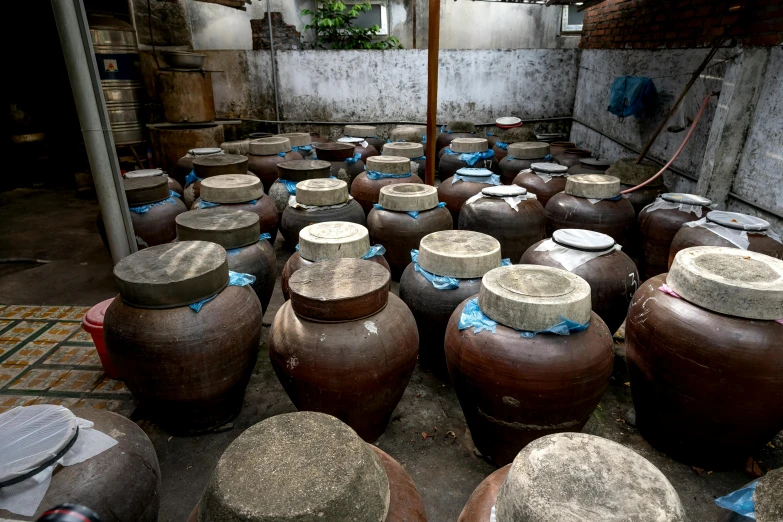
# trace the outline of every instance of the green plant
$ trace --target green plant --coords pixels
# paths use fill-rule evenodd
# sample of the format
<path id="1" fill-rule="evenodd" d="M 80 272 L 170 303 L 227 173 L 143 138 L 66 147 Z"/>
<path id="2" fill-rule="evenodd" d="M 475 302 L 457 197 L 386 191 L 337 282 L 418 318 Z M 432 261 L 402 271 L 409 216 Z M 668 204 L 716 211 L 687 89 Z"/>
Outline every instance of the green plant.
<path id="1" fill-rule="evenodd" d="M 303 16 L 311 16 L 311 23 L 305 26 L 305 30 L 313 29 L 316 37 L 311 44 L 312 49 L 388 49 L 403 48 L 396 37 L 391 36 L 382 40 L 376 39 L 380 29 L 377 24 L 367 28 L 358 27 L 353 25 L 356 18 L 363 12 L 371 10 L 371 6 L 369 2 L 346 6 L 341 0 L 316 0 L 316 12 L 306 9 L 300 11 Z"/>

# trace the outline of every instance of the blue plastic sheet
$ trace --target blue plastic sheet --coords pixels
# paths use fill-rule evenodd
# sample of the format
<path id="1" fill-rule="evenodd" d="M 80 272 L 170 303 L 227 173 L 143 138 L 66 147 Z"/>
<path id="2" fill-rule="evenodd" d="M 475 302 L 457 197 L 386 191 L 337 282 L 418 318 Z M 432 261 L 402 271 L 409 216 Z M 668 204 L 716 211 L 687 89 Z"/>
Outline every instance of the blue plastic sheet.
<path id="1" fill-rule="evenodd" d="M 305 152 L 307 153 L 313 150 L 313 147 L 309 145 L 306 145 L 302 146 L 294 146 L 292 147 L 292 151 L 299 152 Z"/>
<path id="2" fill-rule="evenodd" d="M 287 153 L 285 152 L 280 152 L 276 154 L 281 157 L 285 157 Z"/>
<path id="3" fill-rule="evenodd" d="M 644 115 L 648 108 L 652 107 L 655 103 L 657 96 L 657 90 L 652 80 L 648 77 L 626 76 L 615 78 L 610 88 L 610 101 L 607 110 L 620 118 L 624 118 L 632 115 L 638 118 Z"/>
<path id="4" fill-rule="evenodd" d="M 381 256 L 385 254 L 386 250 L 381 244 L 371 246 L 367 253 L 360 258 L 363 259 L 368 259 L 377 256 Z"/>
<path id="5" fill-rule="evenodd" d="M 589 320 L 585 323 L 581 324 L 567 319 L 559 315 L 560 322 L 544 330 L 536 331 L 523 331 L 519 334 L 524 338 L 531 338 L 540 333 L 551 333 L 559 335 L 569 335 L 573 332 L 574 333 L 583 331 L 588 328 L 590 323 Z"/>
<path id="6" fill-rule="evenodd" d="M 228 249 L 226 250 L 227 254 L 231 256 L 238 254 L 242 249 L 247 247 L 238 247 L 240 248 Z M 262 233 L 259 237 L 259 241 L 267 240 L 271 240 L 271 235 L 268 233 Z M 249 245 L 247 246 L 251 246 L 253 245 Z"/>
<path id="7" fill-rule="evenodd" d="M 162 205 L 166 203 L 171 203 L 175 204 L 180 197 L 178 194 L 170 190 L 169 192 L 170 194 L 168 198 L 162 201 L 157 202 L 145 205 L 137 206 L 130 206 L 129 209 L 131 211 L 138 214 L 143 214 L 148 212 L 152 207 Z"/>
<path id="8" fill-rule="evenodd" d="M 411 252 L 411 258 L 414 265 L 414 270 L 419 273 L 433 285 L 433 287 L 439 290 L 450 290 L 458 288 L 459 284 L 459 280 L 457 278 L 435 275 L 421 268 L 418 264 L 418 250 L 414 249 Z"/>
<path id="9" fill-rule="evenodd" d="M 202 179 L 197 176 L 195 172 L 195 170 L 191 170 L 191 172 L 186 176 L 185 180 L 185 184 L 188 185 L 196 182 L 197 181 L 201 181 Z"/>
<path id="10" fill-rule="evenodd" d="M 419 211 L 407 211 L 404 213 L 406 213 L 410 216 L 415 219 L 419 216 Z M 374 203 L 376 204 L 373 204 L 374 209 L 381 210 L 385 210 L 380 204 Z M 441 202 L 434 208 L 441 208 L 446 206 L 445 202 Z"/>
<path id="11" fill-rule="evenodd" d="M 179 199 L 181 199 L 181 195 L 178 193 L 171 190 L 169 192 L 171 197 L 175 197 Z"/>
<path id="12" fill-rule="evenodd" d="M 229 279 L 228 286 L 245 286 L 253 284 L 257 278 L 250 274 L 229 271 Z M 189 305 L 194 312 L 199 312 L 204 305 L 215 298 L 218 294 L 217 294 L 198 302 Z"/>
<path id="13" fill-rule="evenodd" d="M 479 159 L 488 159 L 494 157 L 494 152 L 492 149 L 488 149 L 482 152 L 468 153 L 463 153 L 455 152 L 448 148 L 445 149 L 445 154 L 452 155 L 458 155 L 458 159 L 466 163 L 471 167 L 477 163 Z"/>
<path id="14" fill-rule="evenodd" d="M 415 161 L 424 161 L 426 160 L 426 156 L 420 156 L 422 157 L 413 158 L 410 160 Z"/>
<path id="15" fill-rule="evenodd" d="M 201 209 L 217 207 L 223 205 L 219 203 L 210 202 L 200 199 L 196 201 L 197 208 Z M 258 200 L 252 200 L 247 202 L 241 203 L 243 204 L 247 203 L 248 204 L 255 205 Z"/>
<path id="16" fill-rule="evenodd" d="M 361 159 L 361 154 L 359 153 L 355 153 L 353 157 L 348 158 L 344 161 L 348 164 L 354 164 Z"/>
<path id="17" fill-rule="evenodd" d="M 492 333 L 495 333 L 497 322 L 489 318 L 480 309 L 478 303 L 478 297 L 469 300 L 463 309 L 458 323 L 459 331 L 472 327 L 474 328 L 474 335 L 486 330 Z M 544 330 L 536 331 L 520 331 L 520 336 L 524 338 L 531 338 L 540 333 L 551 333 L 559 335 L 569 335 L 573 332 L 581 332 L 589 327 L 589 321 L 583 324 L 577 323 L 560 316 L 561 322 Z"/>
<path id="18" fill-rule="evenodd" d="M 377 180 L 391 178 L 402 178 L 411 177 L 413 173 L 409 172 L 404 174 L 389 174 L 371 170 L 366 170 L 367 178 L 371 180 Z"/>
<path id="19" fill-rule="evenodd" d="M 288 180 L 278 179 L 276 182 L 284 184 L 287 190 L 290 195 L 296 195 L 296 182 Z"/>
<path id="20" fill-rule="evenodd" d="M 758 479 L 743 487 L 725 496 L 717 498 L 715 502 L 719 507 L 736 513 L 754 520 L 756 519 L 755 512 L 755 505 L 753 497 L 758 481 Z"/>
<path id="21" fill-rule="evenodd" d="M 508 145 L 509 144 L 501 141 L 497 141 L 495 144 L 495 145 L 504 150 L 507 150 Z"/>
<path id="22" fill-rule="evenodd" d="M 452 185 L 458 181 L 477 183 L 499 186 L 501 183 L 499 175 L 493 174 L 489 176 L 472 176 L 461 174 L 455 173 L 452 178 Z"/>
<path id="23" fill-rule="evenodd" d="M 508 266 L 512 265 L 510 258 L 505 258 L 501 260 L 501 266 Z"/>

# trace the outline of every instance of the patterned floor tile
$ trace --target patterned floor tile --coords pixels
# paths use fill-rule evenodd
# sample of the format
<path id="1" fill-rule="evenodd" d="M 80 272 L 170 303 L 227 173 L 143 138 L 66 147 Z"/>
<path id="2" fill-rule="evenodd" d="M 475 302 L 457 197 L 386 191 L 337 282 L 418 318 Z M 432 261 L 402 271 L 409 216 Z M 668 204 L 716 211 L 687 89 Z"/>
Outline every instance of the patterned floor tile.
<path id="1" fill-rule="evenodd" d="M 7 319 L 23 319 L 29 315 L 36 312 L 42 308 L 39 306 L 31 306 L 9 305 L 2 313 L 2 318 Z"/>
<path id="2" fill-rule="evenodd" d="M 2 330 L 6 328 L 6 327 L 14 322 L 14 320 L 7 319 L 9 320 L 0 320 L 0 330 Z"/>
<path id="3" fill-rule="evenodd" d="M 102 364 L 99 356 L 96 350 L 92 347 L 88 347 L 90 351 L 89 356 L 77 365 L 80 366 L 89 366 L 102 368 Z"/>
<path id="4" fill-rule="evenodd" d="M 82 407 L 91 407 L 95 409 L 102 409 L 113 412 L 117 412 L 123 405 L 127 401 L 117 400 L 95 399 L 83 399 L 74 405 L 75 408 Z"/>
<path id="5" fill-rule="evenodd" d="M 7 411 L 17 406 L 25 406 L 33 404 L 37 398 L 36 396 L 26 396 L 8 395 L 0 396 L 0 413 Z"/>
<path id="6" fill-rule="evenodd" d="M 15 378 L 23 371 L 28 367 L 21 365 L 9 365 L 5 364 L 0 365 L 0 389 L 4 387 L 8 384 Z"/>
<path id="7" fill-rule="evenodd" d="M 46 322 L 38 322 L 22 321 L 5 332 L 0 337 L 0 356 L 20 346 L 22 342 L 46 326 Z"/>
<path id="8" fill-rule="evenodd" d="M 58 343 L 36 340 L 25 344 L 3 361 L 3 365 L 19 365 L 28 366 L 33 364 L 41 359 L 55 347 Z"/>
<path id="9" fill-rule="evenodd" d="M 97 353 L 94 347 L 90 346 L 64 345 L 59 348 L 43 362 L 44 364 L 59 365 L 69 365 L 73 366 L 82 365 L 95 365 L 94 360 L 97 359 L 97 365 L 100 365 L 100 361 L 97 357 Z"/>
<path id="10" fill-rule="evenodd" d="M 26 316 L 31 319 L 60 320 L 73 313 L 75 307 L 71 306 L 49 306 L 47 307 L 40 307 L 39 310 L 33 312 Z"/>
<path id="11" fill-rule="evenodd" d="M 91 307 L 74 306 L 71 311 L 59 319 L 65 320 L 74 321 L 81 321 L 83 316 Z"/>
<path id="12" fill-rule="evenodd" d="M 65 392 L 90 392 L 104 379 L 104 372 L 97 370 L 71 370 L 61 377 L 51 386 L 50 391 Z"/>
<path id="13" fill-rule="evenodd" d="M 102 382 L 97 385 L 93 391 L 93 393 L 105 393 L 130 394 L 130 392 L 127 388 L 122 381 L 112 379 L 108 377 L 105 377 Z"/>
<path id="14" fill-rule="evenodd" d="M 43 391 L 47 390 L 57 382 L 64 376 L 69 373 L 69 370 L 33 369 L 32 369 L 19 380 L 9 387 L 10 390 L 38 390 Z"/>
<path id="15" fill-rule="evenodd" d="M 63 341 L 80 328 L 79 322 L 57 322 L 38 337 L 38 340 L 57 342 Z"/>
<path id="16" fill-rule="evenodd" d="M 80 327 L 78 331 L 71 336 L 68 340 L 69 344 L 71 342 L 88 343 L 93 344 L 93 340 L 91 335 L 82 328 Z"/>

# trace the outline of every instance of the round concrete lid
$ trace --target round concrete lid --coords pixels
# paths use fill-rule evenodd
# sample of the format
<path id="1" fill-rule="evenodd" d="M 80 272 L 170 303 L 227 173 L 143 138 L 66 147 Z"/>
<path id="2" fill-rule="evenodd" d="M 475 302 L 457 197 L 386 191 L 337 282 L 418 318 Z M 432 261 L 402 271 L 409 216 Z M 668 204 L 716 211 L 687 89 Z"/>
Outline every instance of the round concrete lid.
<path id="1" fill-rule="evenodd" d="M 307 180 L 305 179 L 326 178 L 330 177 L 331 164 L 327 161 L 319 160 L 293 160 L 282 162 L 277 164 L 278 174 L 279 179 L 297 182 Z"/>
<path id="2" fill-rule="evenodd" d="M 345 181 L 331 178 L 324 178 L 320 179 L 310 179 L 297 183 L 296 188 L 296 202 L 304 205 L 323 206 L 335 205 L 348 202 L 349 194 L 348 186 Z"/>
<path id="3" fill-rule="evenodd" d="M 665 193 L 660 196 L 663 200 L 675 203 L 693 205 L 708 206 L 712 203 L 710 199 L 698 195 L 683 193 Z"/>
<path id="4" fill-rule="evenodd" d="M 754 493 L 755 509 L 755 513 L 757 522 L 777 522 L 783 519 L 783 497 L 780 493 L 783 489 L 783 468 L 779 468 L 771 470 L 765 475 L 759 479 Z"/>
<path id="5" fill-rule="evenodd" d="M 203 522 L 243 521 L 254 522 L 360 521 L 383 522 L 387 515 L 390 499 L 389 482 L 383 467 L 371 448 L 349 427 L 335 418 L 321 413 L 304 411 L 273 416 L 247 429 L 229 445 L 218 462 L 202 499 L 199 519 Z"/>
<path id="6" fill-rule="evenodd" d="M 377 135 L 377 131 L 376 127 L 372 126 L 360 125 L 346 125 L 344 128 L 344 135 L 351 137 L 359 137 L 363 138 L 370 137 L 374 137 Z"/>
<path id="7" fill-rule="evenodd" d="M 531 163 L 531 169 L 535 172 L 544 173 L 553 176 L 567 176 L 568 167 L 559 164 L 551 163 L 545 163 Z"/>
<path id="8" fill-rule="evenodd" d="M 219 244 L 227 250 L 254 244 L 259 241 L 260 225 L 258 215 L 252 212 L 223 206 L 183 212 L 176 217 L 177 239 L 181 241 L 206 241 Z"/>
<path id="9" fill-rule="evenodd" d="M 685 513 L 677 493 L 667 479 L 652 463 L 633 451 L 617 443 L 598 437 L 582 433 L 557 433 L 536 439 L 521 450 L 514 460 L 497 496 L 496 513 L 498 522 L 516 521 L 520 520 L 558 522 L 577 520 L 593 522 L 616 522 L 633 520 L 679 522 L 686 521 Z"/>
<path id="10" fill-rule="evenodd" d="M 309 146 L 312 142 L 312 138 L 309 133 L 283 133 L 276 136 L 279 138 L 288 138 L 292 147 Z"/>
<path id="11" fill-rule="evenodd" d="M 214 155 L 200 156 L 193 159 L 193 164 L 196 175 L 200 178 L 205 179 L 211 177 L 227 174 L 246 174 L 248 170 L 248 165 L 249 161 L 247 157 L 242 155 L 226 154 L 212 154 Z"/>
<path id="12" fill-rule="evenodd" d="M 541 331 L 560 323 L 564 318 L 582 324 L 590 320 L 591 314 L 591 294 L 590 287 L 584 279 L 565 270 L 550 267 L 533 265 L 513 265 L 497 268 L 486 273 L 482 279 L 479 295 L 479 305 L 484 314 L 501 324 L 518 330 L 533 331 Z"/>
<path id="13" fill-rule="evenodd" d="M 605 172 L 609 175 L 619 178 L 622 184 L 629 185 L 637 185 L 648 180 L 660 170 L 659 166 L 651 162 L 645 161 L 636 165 L 636 158 L 627 158 L 618 160 Z M 663 178 L 659 177 L 646 186 L 659 186 L 663 184 Z"/>
<path id="14" fill-rule="evenodd" d="M 392 143 L 397 142 L 411 142 L 422 143 L 426 130 L 419 127 L 398 127 L 390 131 L 390 139 Z"/>
<path id="15" fill-rule="evenodd" d="M 143 308 L 171 308 L 188 305 L 205 299 L 218 293 L 227 285 L 229 277 L 226 251 L 223 247 L 214 243 L 202 241 L 184 241 L 150 247 L 135 253 L 121 260 L 114 268 L 114 275 L 122 300 L 132 306 Z"/>
<path id="16" fill-rule="evenodd" d="M 130 178 L 123 179 L 123 185 L 127 201 L 129 206 L 137 206 L 149 204 L 165 200 L 170 196 L 167 178 L 162 176 L 151 176 L 153 177 Z"/>
<path id="17" fill-rule="evenodd" d="M 598 174 L 580 174 L 568 176 L 565 189 L 566 194 L 578 197 L 594 199 L 599 199 L 612 198 L 618 196 L 620 191 L 620 180 L 613 176 Z"/>
<path id="18" fill-rule="evenodd" d="M 315 262 L 332 259 L 349 258 L 362 258 L 370 249 L 369 233 L 366 227 L 354 223 L 338 221 L 311 224 L 300 231 L 299 242 L 299 253 L 302 258 Z"/>
<path id="19" fill-rule="evenodd" d="M 200 197 L 205 201 L 214 203 L 227 204 L 241 203 L 255 200 L 263 197 L 263 185 L 259 178 L 255 176 L 246 174 L 227 174 L 206 179 L 201 182 Z"/>
<path id="20" fill-rule="evenodd" d="M 561 229 L 553 232 L 552 239 L 555 243 L 570 248 L 590 252 L 599 252 L 607 250 L 611 248 L 615 245 L 614 239 L 610 236 L 601 233 L 588 230 L 578 229 Z"/>
<path id="21" fill-rule="evenodd" d="M 580 165 L 585 168 L 595 169 L 597 171 L 604 172 L 613 164 L 607 160 L 603 160 L 590 157 L 585 158 L 580 158 Z"/>
<path id="22" fill-rule="evenodd" d="M 764 231 L 768 230 L 770 226 L 769 222 L 758 217 L 732 212 L 714 210 L 707 213 L 706 218 L 710 222 L 733 229 L 749 231 Z"/>
<path id="23" fill-rule="evenodd" d="M 494 238 L 485 234 L 464 230 L 448 230 L 431 233 L 421 239 L 419 249 L 418 264 L 425 270 L 437 275 L 464 279 L 481 277 L 489 271 L 501 265 L 500 243 Z"/>
<path id="24" fill-rule="evenodd" d="M 472 122 L 461 120 L 456 120 L 448 123 L 446 127 L 446 131 L 464 133 L 476 132 L 476 127 Z"/>
<path id="25" fill-rule="evenodd" d="M 220 147 L 201 147 L 188 150 L 190 151 L 187 152 L 193 156 L 204 156 L 216 154 L 222 154 L 223 152 Z"/>
<path id="26" fill-rule="evenodd" d="M 525 188 L 514 185 L 500 185 L 498 186 L 493 186 L 482 189 L 482 194 L 487 196 L 499 198 L 506 197 L 514 197 L 528 194 Z"/>
<path id="27" fill-rule="evenodd" d="M 382 173 L 396 175 L 410 173 L 411 171 L 411 164 L 409 158 L 397 156 L 390 156 L 372 156 L 368 158 L 366 164 L 368 170 L 376 171 Z"/>
<path id="28" fill-rule="evenodd" d="M 454 152 L 459 153 L 466 153 L 483 152 L 488 149 L 488 141 L 484 138 L 456 138 L 449 144 L 448 148 Z"/>
<path id="29" fill-rule="evenodd" d="M 284 153 L 291 151 L 291 142 L 288 138 L 276 136 L 264 138 L 253 140 L 249 143 L 249 151 L 250 155 L 268 156 Z"/>
<path id="30" fill-rule="evenodd" d="M 501 141 L 508 144 L 522 142 L 536 142 L 536 135 L 534 131 L 528 127 L 521 126 L 512 128 L 502 131 L 499 137 Z"/>
<path id="31" fill-rule="evenodd" d="M 410 159 L 424 157 L 424 148 L 422 143 L 400 141 L 387 143 L 383 147 L 383 154 L 401 157 L 405 157 Z"/>
<path id="32" fill-rule="evenodd" d="M 543 158 L 550 153 L 550 147 L 548 143 L 542 142 L 522 142 L 520 143 L 510 143 L 507 148 L 508 155 L 517 159 L 532 159 Z"/>
<path id="33" fill-rule="evenodd" d="M 684 249 L 677 253 L 666 278 L 667 285 L 684 299 L 705 309 L 732 316 L 762 320 L 774 320 L 783 318 L 783 261 L 758 253 L 735 248 L 698 246 Z"/>
<path id="34" fill-rule="evenodd" d="M 228 141 L 221 144 L 220 148 L 227 154 L 247 155 L 249 152 L 249 139 L 242 139 L 244 140 Z"/>
<path id="35" fill-rule="evenodd" d="M 164 172 L 160 169 L 138 169 L 140 170 L 129 171 L 124 174 L 125 179 L 129 179 L 149 177 L 163 176 Z"/>
<path id="36" fill-rule="evenodd" d="M 341 143 L 318 143 L 315 145 L 316 155 L 319 159 L 327 161 L 342 161 L 353 156 L 355 152 L 355 146 L 348 143 Z"/>
<path id="37" fill-rule="evenodd" d="M 487 178 L 493 175 L 493 173 L 491 170 L 483 168 L 478 168 L 464 167 L 457 170 L 456 173 L 463 176 L 474 177 L 478 177 Z"/>
<path id="38" fill-rule="evenodd" d="M 437 190 L 435 187 L 423 184 L 402 183 L 398 184 L 388 185 L 381 188 L 379 198 L 379 203 L 385 210 L 406 212 L 413 211 L 422 211 L 429 210 L 436 207 L 439 204 Z"/>

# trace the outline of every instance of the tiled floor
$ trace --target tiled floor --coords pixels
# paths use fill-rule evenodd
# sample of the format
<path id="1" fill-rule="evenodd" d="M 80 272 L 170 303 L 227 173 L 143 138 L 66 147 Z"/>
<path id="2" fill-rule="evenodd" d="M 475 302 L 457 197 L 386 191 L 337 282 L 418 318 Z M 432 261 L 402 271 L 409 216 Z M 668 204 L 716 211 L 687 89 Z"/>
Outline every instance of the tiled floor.
<path id="1" fill-rule="evenodd" d="M 0 305 L 0 412 L 22 405 L 39 404 L 61 404 L 68 407 L 88 406 L 130 415 L 135 405 L 129 391 L 122 382 L 111 379 L 105 375 L 90 335 L 81 328 L 81 318 L 89 307 L 71 306 L 30 306 Z"/>

